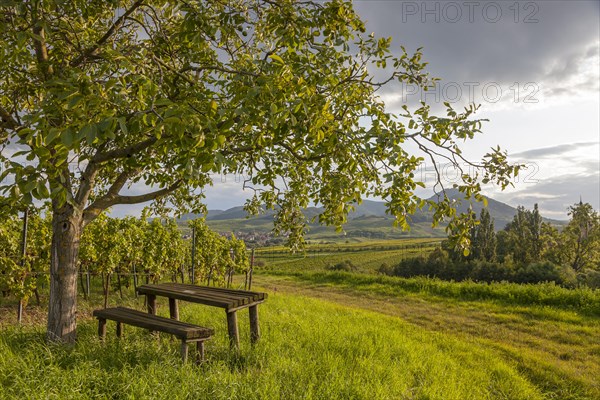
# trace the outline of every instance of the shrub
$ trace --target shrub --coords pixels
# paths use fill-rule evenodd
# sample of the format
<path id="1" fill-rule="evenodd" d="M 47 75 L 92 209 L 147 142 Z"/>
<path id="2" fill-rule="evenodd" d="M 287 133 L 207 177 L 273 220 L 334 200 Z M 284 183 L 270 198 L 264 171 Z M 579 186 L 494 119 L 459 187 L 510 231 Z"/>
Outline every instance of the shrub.
<path id="1" fill-rule="evenodd" d="M 354 271 L 358 268 L 349 260 L 345 260 L 341 262 L 334 265 L 330 264 L 327 268 L 330 270 L 335 271 L 345 271 L 349 272 Z"/>
<path id="2" fill-rule="evenodd" d="M 474 281 L 487 282 L 491 282 L 512 281 L 514 277 L 514 270 L 510 264 L 506 264 L 494 262 L 482 261 L 475 261 L 469 277 Z"/>
<path id="3" fill-rule="evenodd" d="M 585 269 L 582 273 L 577 274 L 577 281 L 580 285 L 584 285 L 589 287 L 593 289 L 600 289 L 600 271 L 589 269 Z"/>
<path id="4" fill-rule="evenodd" d="M 554 282 L 559 284 L 563 283 L 562 267 L 548 261 L 544 262 L 532 263 L 517 269 L 514 279 L 515 282 L 520 283 Z"/>
<path id="5" fill-rule="evenodd" d="M 405 259 L 403 260 L 393 268 L 393 275 L 407 278 L 415 276 L 426 276 L 430 275 L 435 268 L 431 268 L 430 264 L 422 257 L 420 256 L 413 258 Z"/>
<path id="6" fill-rule="evenodd" d="M 377 268 L 377 273 L 390 276 L 393 275 L 394 271 L 394 270 L 390 265 L 386 263 L 382 263 L 378 269 Z"/>
<path id="7" fill-rule="evenodd" d="M 506 262 L 502 263 L 479 260 L 467 261 L 463 260 L 453 261 L 443 249 L 435 249 L 428 258 L 418 257 L 403 260 L 392 268 L 382 266 L 378 269 L 378 273 L 406 278 L 423 276 L 445 280 L 460 281 L 471 280 L 481 282 L 497 282 L 532 283 L 551 282 L 568 287 L 574 287 L 579 282 L 585 282 L 589 279 L 592 284 L 600 285 L 600 272 L 598 278 L 594 275 L 577 277 L 572 269 L 567 266 L 560 266 L 547 261 L 525 265 L 515 265 L 510 257 L 506 257 Z"/>

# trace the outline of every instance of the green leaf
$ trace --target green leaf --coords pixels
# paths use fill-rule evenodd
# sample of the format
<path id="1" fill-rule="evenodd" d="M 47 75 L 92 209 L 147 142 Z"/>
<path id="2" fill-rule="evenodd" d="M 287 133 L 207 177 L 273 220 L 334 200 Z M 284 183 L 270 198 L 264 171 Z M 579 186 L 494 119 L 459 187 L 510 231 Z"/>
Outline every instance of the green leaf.
<path id="1" fill-rule="evenodd" d="M 268 57 L 270 58 L 274 61 L 278 63 L 283 65 L 284 64 L 284 60 L 278 55 L 276 54 L 272 54 Z"/>
<path id="2" fill-rule="evenodd" d="M 170 100 L 165 98 L 163 98 L 156 100 L 154 103 L 154 105 L 159 106 L 164 106 L 171 105 L 174 103 Z"/>
<path id="3" fill-rule="evenodd" d="M 126 118 L 122 117 L 118 119 L 118 121 L 121 131 L 126 135 L 128 135 L 128 130 L 125 119 Z"/>
<path id="4" fill-rule="evenodd" d="M 72 96 L 69 101 L 68 104 L 68 108 L 71 109 L 75 108 L 84 98 L 82 95 L 78 94 Z"/>
<path id="5" fill-rule="evenodd" d="M 75 136 L 73 131 L 69 129 L 64 131 L 63 132 L 60 137 L 61 137 L 61 141 L 68 149 L 72 148 L 75 139 L 74 136 Z"/>
<path id="6" fill-rule="evenodd" d="M 29 193 L 36 187 L 37 183 L 37 181 L 35 180 L 28 180 L 30 181 L 23 182 L 19 184 L 19 187 L 22 193 Z"/>
<path id="7" fill-rule="evenodd" d="M 51 128 L 45 138 L 45 144 L 48 145 L 52 143 L 61 133 L 61 132 L 59 129 L 55 128 Z"/>
<path id="8" fill-rule="evenodd" d="M 85 137 L 88 144 L 92 145 L 97 136 L 98 130 L 97 132 L 97 128 L 95 124 L 89 124 L 85 126 L 80 130 L 80 136 Z"/>
<path id="9" fill-rule="evenodd" d="M 35 197 L 41 200 L 45 199 L 49 197 L 49 192 L 44 182 L 40 181 L 38 181 L 36 186 Z"/>

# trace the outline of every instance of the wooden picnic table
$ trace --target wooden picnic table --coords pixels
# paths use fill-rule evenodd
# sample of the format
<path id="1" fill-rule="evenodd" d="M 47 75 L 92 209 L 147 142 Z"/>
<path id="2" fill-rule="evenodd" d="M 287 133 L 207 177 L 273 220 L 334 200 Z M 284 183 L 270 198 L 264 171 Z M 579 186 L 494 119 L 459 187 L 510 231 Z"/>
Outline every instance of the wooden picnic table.
<path id="1" fill-rule="evenodd" d="M 239 349 L 239 333 L 236 312 L 241 309 L 248 308 L 250 323 L 250 337 L 252 344 L 259 340 L 260 335 L 258 313 L 258 304 L 264 302 L 267 297 L 266 293 L 221 288 L 177 283 L 163 283 L 154 285 L 150 284 L 144 285 L 137 288 L 138 293 L 146 296 L 148 310 L 150 314 L 156 315 L 156 296 L 163 296 L 168 298 L 170 315 L 172 319 L 179 320 L 178 300 L 192 302 L 225 309 L 227 320 L 228 330 L 231 346 Z"/>

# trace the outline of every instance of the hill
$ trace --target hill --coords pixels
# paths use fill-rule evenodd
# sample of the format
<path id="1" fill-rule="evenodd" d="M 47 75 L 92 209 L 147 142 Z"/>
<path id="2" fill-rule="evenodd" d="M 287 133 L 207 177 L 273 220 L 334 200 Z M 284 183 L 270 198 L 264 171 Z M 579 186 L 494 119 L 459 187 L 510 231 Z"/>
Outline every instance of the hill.
<path id="1" fill-rule="evenodd" d="M 428 210 L 420 210 L 410 216 L 411 226 L 411 231 L 405 232 L 393 227 L 393 217 L 387 214 L 385 203 L 380 201 L 364 200 L 361 204 L 355 206 L 355 210 L 349 213 L 348 222 L 344 227 L 344 234 L 336 233 L 334 228 L 323 226 L 318 223 L 318 215 L 323 209 L 319 207 L 309 207 L 304 211 L 309 221 L 309 239 L 352 239 L 365 238 L 392 239 L 410 237 L 446 237 L 443 224 L 435 229 L 431 228 L 432 212 Z M 206 218 L 208 226 L 220 232 L 236 232 L 242 235 L 271 232 L 273 224 L 274 210 L 266 210 L 263 214 L 247 218 L 247 214 L 241 205 L 225 210 L 209 210 Z M 487 202 L 487 208 L 495 223 L 496 230 L 501 230 L 511 221 L 517 212 L 516 208 L 486 196 Z M 445 191 L 449 198 L 455 201 L 455 205 L 458 213 L 466 213 L 470 206 L 478 216 L 485 204 L 472 200 L 466 200 L 461 192 L 455 189 L 450 189 Z M 179 221 L 184 221 L 198 217 L 192 214 L 185 214 Z M 545 221 L 557 225 L 561 225 L 565 222 L 543 218 Z M 437 201 L 438 197 L 434 195 L 429 200 Z"/>

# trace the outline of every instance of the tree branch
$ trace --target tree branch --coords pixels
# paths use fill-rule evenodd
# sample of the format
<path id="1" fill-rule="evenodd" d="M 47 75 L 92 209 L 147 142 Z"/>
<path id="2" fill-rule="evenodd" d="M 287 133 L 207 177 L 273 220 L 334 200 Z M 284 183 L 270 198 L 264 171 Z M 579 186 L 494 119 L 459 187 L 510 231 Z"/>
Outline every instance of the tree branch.
<path id="1" fill-rule="evenodd" d="M 53 68 L 49 63 L 49 59 L 47 47 L 45 40 L 45 32 L 42 26 L 37 22 L 33 28 L 34 38 L 34 46 L 37 60 L 46 78 L 53 74 Z"/>
<path id="2" fill-rule="evenodd" d="M 75 67 L 79 65 L 89 57 L 97 54 L 98 50 L 115 32 L 117 30 L 123 25 L 127 18 L 132 13 L 143 4 L 143 0 L 138 0 L 133 3 L 131 7 L 124 12 L 113 24 L 108 30 L 94 45 L 87 49 L 83 51 L 83 53 L 72 61 L 71 60 L 70 67 Z"/>
<path id="3" fill-rule="evenodd" d="M 129 179 L 139 174 L 142 171 L 138 168 L 122 172 L 116 179 L 112 186 L 109 189 L 106 195 L 107 197 L 111 197 L 118 196 L 118 194 L 128 180 Z"/>
<path id="4" fill-rule="evenodd" d="M 159 140 L 154 136 L 148 139 L 126 147 L 112 150 L 107 152 L 99 152 L 95 154 L 91 160 L 91 162 L 96 163 L 100 163 L 114 159 L 121 158 L 129 157 L 149 147 Z"/>
<path id="5" fill-rule="evenodd" d="M 166 195 L 172 192 L 180 187 L 183 181 L 178 181 L 168 187 L 152 192 L 141 195 L 131 196 L 118 196 L 117 199 L 119 201 L 113 204 L 136 204 L 145 202 L 157 199 Z"/>
<path id="6" fill-rule="evenodd" d="M 219 66 L 197 66 L 199 67 L 189 65 L 189 66 L 183 68 L 178 72 L 183 73 L 189 71 L 199 72 L 206 71 L 218 71 L 224 73 L 257 77 L 260 75 L 249 71 L 234 70 Z"/>
<path id="7" fill-rule="evenodd" d="M 152 137 L 146 140 L 124 148 L 116 149 L 107 152 L 103 152 L 99 148 L 96 153 L 91 159 L 87 165 L 81 177 L 81 183 L 75 197 L 75 201 L 79 208 L 83 209 L 87 202 L 90 194 L 94 187 L 94 182 L 100 168 L 100 164 L 107 161 L 115 159 L 129 157 L 138 152 L 144 150 L 149 147 L 157 141 L 156 137 Z"/>
<path id="8" fill-rule="evenodd" d="M 94 186 L 96 176 L 98 172 L 98 164 L 91 161 L 87 164 L 86 168 L 81 177 L 81 182 L 75 197 L 75 202 L 79 209 L 83 209 L 89 198 L 89 196 Z"/>
<path id="9" fill-rule="evenodd" d="M 107 194 L 97 200 L 84 210 L 83 216 L 84 224 L 87 224 L 95 218 L 104 210 L 116 204 L 135 204 L 147 202 L 162 197 L 171 193 L 180 187 L 184 181 L 178 180 L 168 187 L 141 195 L 129 196 L 124 196 L 112 193 L 110 193 L 117 183 L 123 175 L 122 173 L 117 179 Z"/>
<path id="10" fill-rule="evenodd" d="M 308 157 L 301 155 L 294 151 L 294 149 L 290 146 L 283 142 L 278 144 L 285 149 L 295 158 L 301 161 L 309 162 L 313 161 L 317 161 L 326 157 L 328 155 L 324 154 L 321 154 L 315 155 Z"/>

